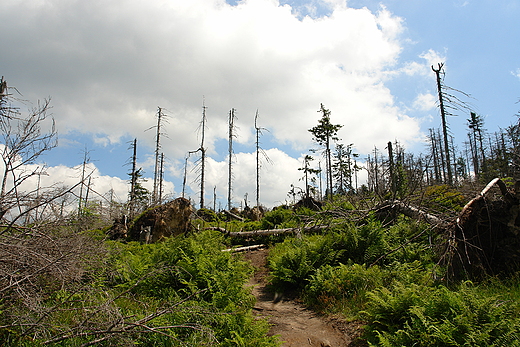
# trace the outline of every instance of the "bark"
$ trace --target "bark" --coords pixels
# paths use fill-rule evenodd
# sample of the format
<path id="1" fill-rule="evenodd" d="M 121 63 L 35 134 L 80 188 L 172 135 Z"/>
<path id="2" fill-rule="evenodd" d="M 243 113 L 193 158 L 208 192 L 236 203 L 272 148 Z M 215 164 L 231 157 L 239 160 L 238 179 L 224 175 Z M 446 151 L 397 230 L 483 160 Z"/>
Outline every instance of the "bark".
<path id="1" fill-rule="evenodd" d="M 376 209 L 377 212 L 381 214 L 390 211 L 397 213 L 401 213 L 411 218 L 421 220 L 421 219 L 432 225 L 445 226 L 449 223 L 436 216 L 423 211 L 416 207 L 410 205 L 398 200 L 393 201 L 386 201 L 379 205 Z"/>
<path id="2" fill-rule="evenodd" d="M 246 246 L 242 247 L 233 248 L 221 250 L 224 252 L 230 252 L 234 253 L 243 252 L 254 250 L 266 247 L 267 246 L 263 244 L 259 244 L 259 245 Z"/>
<path id="3" fill-rule="evenodd" d="M 263 236 L 283 234 L 297 234 L 301 232 L 312 232 L 319 231 L 330 227 L 327 225 L 319 225 L 317 226 L 308 227 L 300 228 L 290 228 L 278 229 L 260 230 L 240 232 L 230 232 L 223 228 L 218 228 L 214 227 L 206 228 L 209 230 L 214 230 L 224 232 L 227 236 L 231 237 L 246 238 L 258 236 Z"/>

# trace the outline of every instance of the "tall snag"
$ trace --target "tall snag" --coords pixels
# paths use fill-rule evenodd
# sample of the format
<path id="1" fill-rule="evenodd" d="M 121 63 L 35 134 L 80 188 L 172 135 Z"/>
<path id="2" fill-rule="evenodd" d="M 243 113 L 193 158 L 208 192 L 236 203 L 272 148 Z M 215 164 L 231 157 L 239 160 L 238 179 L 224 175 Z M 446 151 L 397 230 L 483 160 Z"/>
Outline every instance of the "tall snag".
<path id="1" fill-rule="evenodd" d="M 234 122 L 236 119 L 235 113 L 235 109 L 233 107 L 229 113 L 229 144 L 228 153 L 229 157 L 228 172 L 228 210 L 231 210 L 232 206 L 232 169 L 233 149 L 233 138 L 236 137 L 235 132 L 236 128 Z"/>
<path id="2" fill-rule="evenodd" d="M 202 118 L 200 127 L 201 129 L 201 144 L 199 149 L 201 152 L 201 163 L 200 186 L 200 209 L 204 208 L 204 194 L 205 172 L 205 160 L 206 150 L 204 146 L 205 135 L 206 119 L 206 109 L 205 102 L 203 99 Z"/>
<path id="3" fill-rule="evenodd" d="M 157 118 L 157 125 L 148 129 L 156 128 L 155 145 L 155 157 L 154 180 L 152 198 L 152 205 L 156 205 L 160 203 L 160 191 L 162 183 L 161 154 L 161 146 L 160 139 L 161 135 L 165 135 L 161 131 L 162 122 L 165 121 L 166 117 L 161 107 L 158 107 Z"/>
<path id="4" fill-rule="evenodd" d="M 451 167 L 450 152 L 449 147 L 448 132 L 448 128 L 446 118 L 446 112 L 444 104 L 445 99 L 443 90 L 441 74 L 444 74 L 443 67 L 445 63 L 438 63 L 438 67 L 439 68 L 435 69 L 432 64 L 432 69 L 436 75 L 437 88 L 438 92 L 439 104 L 442 126 L 443 138 L 444 149 L 444 153 L 446 158 L 447 168 L 447 183 L 452 186 L 453 183 L 453 177 Z"/>
<path id="5" fill-rule="evenodd" d="M 268 130 L 258 126 L 257 122 L 259 114 L 257 109 L 255 116 L 255 122 L 254 120 L 256 135 L 256 206 L 260 207 L 260 170 L 261 166 L 260 159 L 260 152 L 268 163 L 272 163 L 270 159 L 267 155 L 265 151 L 260 147 L 260 136 L 263 130 Z"/>
<path id="6" fill-rule="evenodd" d="M 444 70 L 444 63 L 438 63 L 438 67 L 436 68 L 432 65 L 431 67 L 436 76 L 436 81 L 437 87 L 442 130 L 443 138 L 443 147 L 441 151 L 441 157 L 444 157 L 443 163 L 445 168 L 445 182 L 450 185 L 453 185 L 453 180 L 454 178 L 452 166 L 453 164 L 451 156 L 449 133 L 449 129 L 446 117 L 453 114 L 449 110 L 470 111 L 470 107 L 466 102 L 462 101 L 452 93 L 456 92 L 468 97 L 470 95 L 458 90 L 454 89 L 445 85 L 443 81 L 445 73 Z"/>

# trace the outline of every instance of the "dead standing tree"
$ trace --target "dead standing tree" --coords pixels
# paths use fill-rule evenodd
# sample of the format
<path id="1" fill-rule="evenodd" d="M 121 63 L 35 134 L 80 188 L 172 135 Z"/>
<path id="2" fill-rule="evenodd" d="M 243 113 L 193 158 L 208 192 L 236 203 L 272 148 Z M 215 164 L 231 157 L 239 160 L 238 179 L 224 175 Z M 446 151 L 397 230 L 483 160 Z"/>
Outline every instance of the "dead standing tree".
<path id="1" fill-rule="evenodd" d="M 45 165 L 30 166 L 44 153 L 57 146 L 57 134 L 53 117 L 48 116 L 48 111 L 50 107 L 50 100 L 48 99 L 30 110 L 28 116 L 22 116 L 18 110 L 11 105 L 6 81 L 1 79 L 0 107 L 0 136 L 1 144 L 0 153 L 2 161 L 1 171 L 0 200 L 0 218 L 4 217 L 8 212 L 17 209 L 19 214 L 39 195 L 39 187 L 28 191 L 23 191 L 22 186 L 32 178 L 45 174 Z M 48 132 L 44 133 L 42 128 L 49 128 Z"/>
<path id="2" fill-rule="evenodd" d="M 228 210 L 231 210 L 232 206 L 232 171 L 233 149 L 233 138 L 236 137 L 235 131 L 236 127 L 234 123 L 237 118 L 235 114 L 235 110 L 236 109 L 232 108 L 229 113 L 229 144 L 228 153 L 229 157 L 228 172 Z"/>
<path id="3" fill-rule="evenodd" d="M 202 117 L 200 128 L 201 130 L 201 144 L 199 149 L 201 152 L 201 163 L 200 186 L 200 209 L 204 208 L 204 195 L 205 173 L 206 152 L 206 148 L 204 146 L 205 135 L 206 121 L 206 112 L 207 106 L 206 108 L 205 103 L 203 100 Z"/>
<path id="4" fill-rule="evenodd" d="M 257 109 L 255 116 L 254 125 L 255 123 L 256 139 L 256 206 L 260 207 L 260 170 L 261 166 L 260 159 L 260 154 L 262 154 L 264 158 L 268 163 L 272 163 L 271 159 L 269 158 L 267 154 L 260 146 L 260 135 L 262 135 L 262 131 L 268 129 L 257 126 L 257 122 L 259 114 Z"/>
<path id="5" fill-rule="evenodd" d="M 162 153 L 160 152 L 161 148 L 160 137 L 165 134 L 161 132 L 162 121 L 165 121 L 167 116 L 163 113 L 163 109 L 160 107 L 158 107 L 157 118 L 157 125 L 152 127 L 148 129 L 156 128 L 155 145 L 155 157 L 154 180 L 152 198 L 152 205 L 156 205 L 160 203 L 162 198 L 160 192 L 162 184 L 162 175 L 161 159 Z"/>
<path id="6" fill-rule="evenodd" d="M 453 178 L 454 178 L 452 166 L 453 165 L 451 155 L 449 135 L 449 129 L 446 117 L 455 115 L 449 111 L 452 110 L 459 110 L 470 111 L 470 108 L 466 102 L 462 101 L 452 93 L 456 92 L 468 97 L 470 95 L 458 90 L 454 89 L 445 85 L 444 80 L 445 73 L 444 68 L 444 63 L 438 63 L 437 69 L 432 65 L 431 67 L 436 76 L 436 80 L 440 113 L 443 138 L 443 150 L 441 150 L 441 154 L 444 158 L 443 164 L 446 169 L 445 174 L 445 183 L 453 186 Z"/>

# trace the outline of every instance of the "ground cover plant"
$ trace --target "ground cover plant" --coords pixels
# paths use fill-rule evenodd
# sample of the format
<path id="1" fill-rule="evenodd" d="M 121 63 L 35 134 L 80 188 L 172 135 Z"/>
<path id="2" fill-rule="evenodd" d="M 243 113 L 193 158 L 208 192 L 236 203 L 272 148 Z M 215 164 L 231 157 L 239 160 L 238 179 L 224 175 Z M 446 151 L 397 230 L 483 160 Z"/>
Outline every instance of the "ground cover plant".
<path id="1" fill-rule="evenodd" d="M 3 314 L 0 329 L 0 337 L 11 346 L 28 346 L 50 344 L 66 346 L 85 346 L 93 344 L 109 345 L 178 346 L 192 345 L 253 346 L 278 346 L 277 338 L 266 336 L 268 328 L 266 322 L 254 319 L 251 312 L 254 298 L 243 285 L 252 273 L 248 264 L 228 252 L 221 251 L 225 246 L 222 234 L 212 231 L 204 231 L 187 237 L 174 237 L 157 244 L 104 242 L 106 262 L 104 267 L 88 270 L 88 274 L 76 283 L 67 284 L 42 294 L 32 310 L 28 314 L 24 297 L 14 301 L 0 300 L 0 311 L 15 310 L 26 313 L 21 316 Z"/>
<path id="2" fill-rule="evenodd" d="M 447 282 L 444 269 L 438 264 L 439 250 L 436 246 L 443 240 L 440 234 L 427 225 L 401 216 L 386 225 L 373 215 L 351 222 L 345 220 L 338 211 L 329 210 L 321 212 L 314 217 L 323 221 L 326 215 L 335 216 L 328 220 L 330 228 L 319 234 L 288 238 L 271 249 L 269 257 L 269 265 L 271 269 L 271 284 L 274 291 L 293 291 L 309 306 L 321 312 L 339 314 L 345 319 L 363 322 L 365 331 L 363 339 L 371 346 L 520 346 L 520 298 L 519 293 L 520 283 L 517 276 L 510 278 L 494 278 L 480 283 L 466 282 Z"/>

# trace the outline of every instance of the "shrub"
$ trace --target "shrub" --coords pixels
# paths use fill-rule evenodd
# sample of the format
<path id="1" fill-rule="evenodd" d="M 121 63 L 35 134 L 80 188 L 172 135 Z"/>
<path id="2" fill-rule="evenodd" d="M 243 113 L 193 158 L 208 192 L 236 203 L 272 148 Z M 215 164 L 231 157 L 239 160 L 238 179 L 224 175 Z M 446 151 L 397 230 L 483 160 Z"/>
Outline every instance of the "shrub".
<path id="1" fill-rule="evenodd" d="M 326 265 L 317 270 L 315 274 L 311 276 L 309 283 L 305 288 L 304 300 L 307 304 L 316 308 L 321 311 L 326 311 L 330 310 L 337 311 L 346 305 L 351 306 L 359 305 L 365 301 L 365 295 L 367 291 L 372 290 L 383 285 L 383 271 L 377 266 L 367 268 L 363 265 L 355 264 L 350 265 L 340 264 L 339 266 L 335 266 Z"/>
<path id="2" fill-rule="evenodd" d="M 462 286 L 458 291 L 452 291 L 443 286 L 435 287 L 430 287 L 422 285 L 408 285 L 398 284 L 390 288 L 380 288 L 370 293 L 365 316 L 368 323 L 366 336 L 371 346 L 422 346 L 426 347 L 447 346 L 520 346 L 520 341 L 514 338 L 520 336 L 520 320 L 518 316 L 516 303 L 505 302 L 499 297 L 482 295 L 477 288 L 467 284 Z"/>
<path id="3" fill-rule="evenodd" d="M 464 206 L 466 202 L 466 198 L 462 194 L 451 187 L 447 185 L 437 185 L 435 186 L 430 186 L 426 188 L 425 195 L 427 206 L 437 211 L 442 212 L 456 211 L 460 212 Z"/>
<path id="4" fill-rule="evenodd" d="M 5 314 L 0 315 L 0 338 L 14 346 L 49 344 L 59 344 L 63 346 L 78 346 L 99 340 L 101 345 L 130 345 L 155 346 L 204 345 L 240 346 L 247 340 L 249 346 L 279 346 L 278 338 L 267 336 L 268 326 L 265 321 L 253 319 L 252 310 L 254 298 L 244 284 L 251 271 L 248 264 L 229 252 L 223 252 L 223 236 L 216 232 L 205 231 L 188 237 L 172 237 L 162 243 L 144 245 L 134 242 L 124 244 L 112 241 L 108 242 L 110 253 L 105 270 L 84 278 L 83 282 L 74 286 L 65 285 L 59 290 L 55 290 L 37 303 L 37 308 L 22 318 L 29 323 L 36 322 L 38 324 L 12 325 Z M 28 310 L 20 305 L 19 311 L 12 310 L 11 315 Z M 1 298 L 0 311 L 5 307 Z"/>
<path id="5" fill-rule="evenodd" d="M 282 208 L 278 208 L 268 212 L 267 212 L 260 222 L 261 224 L 261 229 L 271 229 L 280 228 L 295 227 L 297 224 L 297 220 L 293 211 L 289 209 Z"/>

